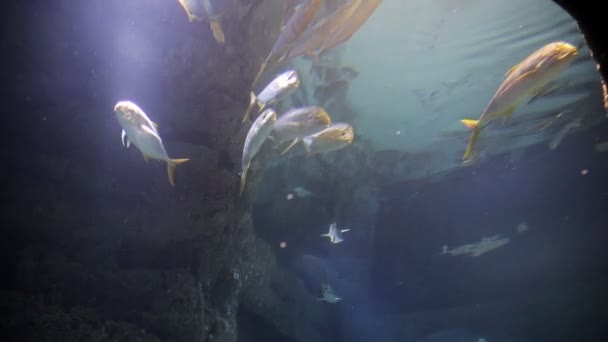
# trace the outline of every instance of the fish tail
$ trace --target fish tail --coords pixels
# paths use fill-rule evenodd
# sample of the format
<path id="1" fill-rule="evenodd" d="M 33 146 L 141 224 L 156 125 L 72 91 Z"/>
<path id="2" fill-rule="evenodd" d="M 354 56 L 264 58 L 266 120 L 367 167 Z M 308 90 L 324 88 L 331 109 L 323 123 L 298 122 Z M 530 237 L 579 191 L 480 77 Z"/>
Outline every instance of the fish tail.
<path id="1" fill-rule="evenodd" d="M 241 175 L 240 190 L 239 195 L 242 195 L 244 191 L 246 182 L 246 178 L 249 165 L 248 165 L 242 170 Z"/>
<path id="2" fill-rule="evenodd" d="M 247 108 L 243 118 L 242 120 L 242 124 L 243 123 L 249 119 L 250 117 L 251 112 L 257 101 L 256 95 L 252 92 L 250 92 L 250 101 Z"/>
<path id="3" fill-rule="evenodd" d="M 222 44 L 226 43 L 225 42 L 225 35 L 223 29 L 222 29 L 220 21 L 216 19 L 214 19 L 210 21 L 210 26 L 214 37 L 217 43 Z"/>
<path id="4" fill-rule="evenodd" d="M 467 160 L 471 158 L 473 150 L 474 145 L 476 142 L 479 136 L 480 132 L 481 131 L 480 126 L 474 126 L 472 129 L 472 133 L 468 144 L 463 157 L 463 160 Z"/>
<path id="5" fill-rule="evenodd" d="M 167 168 L 169 181 L 172 186 L 174 186 L 174 178 L 175 170 L 176 166 L 185 162 L 189 161 L 189 159 L 185 158 L 183 159 L 170 159 L 167 163 Z"/>
<path id="6" fill-rule="evenodd" d="M 468 128 L 471 129 L 473 129 L 478 126 L 479 121 L 478 120 L 464 119 L 459 121 Z"/>

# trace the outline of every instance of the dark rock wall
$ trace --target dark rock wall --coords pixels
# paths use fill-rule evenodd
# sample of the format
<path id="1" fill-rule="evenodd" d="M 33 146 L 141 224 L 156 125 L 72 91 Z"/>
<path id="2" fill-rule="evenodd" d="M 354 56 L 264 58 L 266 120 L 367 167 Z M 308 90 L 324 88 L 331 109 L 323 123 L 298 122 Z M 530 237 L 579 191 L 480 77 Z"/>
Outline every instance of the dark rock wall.
<path id="1" fill-rule="evenodd" d="M 2 194 L 3 259 L 7 272 L 1 287 L 2 334 L 18 341 L 161 341 L 237 341 L 237 313 L 243 310 L 279 332 L 300 341 L 323 340 L 313 327 L 319 320 L 311 318 L 313 299 L 307 297 L 276 265 L 267 245 L 256 237 L 247 214 L 256 176 L 254 171 L 246 198 L 236 198 L 242 144 L 249 125 L 240 125 L 253 75 L 273 42 L 280 20 L 281 8 L 278 1 L 235 1 L 224 19 L 227 45 L 217 46 L 206 23 L 189 24 L 177 1 L 152 1 L 61 1 L 11 5 L 2 40 L 9 96 L 4 98 L 7 133 L 2 138 L 11 167 L 3 168 L 5 182 Z M 168 184 L 164 165 L 155 161 L 147 165 L 134 149 L 125 150 L 120 143 L 120 128 L 111 114 L 115 102 L 125 98 L 135 100 L 157 122 L 171 157 L 190 157 L 191 161 L 178 168 L 175 189 Z"/>

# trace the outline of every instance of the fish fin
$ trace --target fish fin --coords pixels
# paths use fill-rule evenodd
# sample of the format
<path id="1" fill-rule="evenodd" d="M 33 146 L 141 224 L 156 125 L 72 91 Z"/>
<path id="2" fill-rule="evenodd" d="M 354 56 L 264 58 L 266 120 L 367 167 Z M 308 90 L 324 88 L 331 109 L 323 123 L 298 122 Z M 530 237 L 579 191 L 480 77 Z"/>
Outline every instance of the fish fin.
<path id="1" fill-rule="evenodd" d="M 505 125 L 509 120 L 511 116 L 515 109 L 515 107 L 513 107 L 509 109 L 502 114 L 503 116 L 503 125 Z"/>
<path id="2" fill-rule="evenodd" d="M 225 35 L 220 22 L 218 19 L 214 19 L 210 20 L 210 26 L 214 37 L 217 43 L 222 44 L 226 43 L 225 42 Z"/>
<path id="3" fill-rule="evenodd" d="M 294 139 L 292 143 L 284 150 L 280 153 L 281 157 L 283 155 L 299 142 L 300 140 L 301 139 L 298 138 Z"/>
<path id="4" fill-rule="evenodd" d="M 181 159 L 169 159 L 167 162 L 167 168 L 169 181 L 172 186 L 174 186 L 174 178 L 175 170 L 176 166 L 185 162 L 189 161 L 189 159 L 185 158 Z"/>
<path id="5" fill-rule="evenodd" d="M 253 109 L 253 108 L 257 102 L 257 98 L 255 94 L 251 91 L 250 94 L 250 101 L 247 108 L 243 118 L 242 120 L 242 124 L 243 123 L 248 120 L 249 120 L 251 112 Z"/>
<path id="6" fill-rule="evenodd" d="M 520 64 L 519 63 L 515 65 L 508 70 L 507 71 L 505 74 L 505 78 L 507 76 L 515 70 Z"/>
<path id="7" fill-rule="evenodd" d="M 246 182 L 246 178 L 248 169 L 250 164 L 248 163 L 243 169 L 241 173 L 241 175 L 240 190 L 239 195 L 242 195 L 244 191 Z"/>
<path id="8" fill-rule="evenodd" d="M 144 153 L 142 153 L 144 159 L 146 163 L 150 163 L 149 162 L 151 158 L 147 155 Z"/>
<path id="9" fill-rule="evenodd" d="M 474 145 L 478 138 L 481 130 L 480 126 L 476 126 L 472 129 L 472 133 L 468 144 L 464 154 L 463 159 L 465 161 L 470 159 L 472 155 Z"/>
<path id="10" fill-rule="evenodd" d="M 343 229 L 341 230 L 342 234 L 343 232 L 347 232 L 351 230 L 352 229 Z"/>
<path id="11" fill-rule="evenodd" d="M 327 237 L 331 235 L 326 233 L 324 234 L 320 234 L 320 236 L 325 237 Z"/>
<path id="12" fill-rule="evenodd" d="M 312 138 L 308 137 L 306 137 L 302 139 L 302 142 L 304 146 L 307 153 L 310 154 L 311 154 L 311 150 Z"/>
<path id="13" fill-rule="evenodd" d="M 459 121 L 461 122 L 461 123 L 470 129 L 473 129 L 478 126 L 479 120 L 464 119 Z"/>
<path id="14" fill-rule="evenodd" d="M 123 146 L 129 148 L 130 144 L 130 141 L 126 134 L 125 130 L 123 129 L 121 134 L 121 138 Z"/>
<path id="15" fill-rule="evenodd" d="M 157 139 L 161 140 L 157 133 L 150 127 L 146 125 L 141 125 L 140 128 L 147 133 L 156 137 Z"/>

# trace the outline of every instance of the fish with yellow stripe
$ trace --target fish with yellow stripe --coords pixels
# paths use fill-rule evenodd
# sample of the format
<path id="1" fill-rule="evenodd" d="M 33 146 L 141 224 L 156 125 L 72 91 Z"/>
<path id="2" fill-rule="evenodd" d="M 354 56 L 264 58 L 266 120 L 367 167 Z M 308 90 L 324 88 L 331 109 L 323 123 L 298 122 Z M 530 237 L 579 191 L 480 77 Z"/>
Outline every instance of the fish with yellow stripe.
<path id="1" fill-rule="evenodd" d="M 473 154 L 473 149 L 482 129 L 492 120 L 502 118 L 505 122 L 520 104 L 540 91 L 550 82 L 558 76 L 574 59 L 579 54 L 576 47 L 568 43 L 559 41 L 547 44 L 528 56 L 518 64 L 507 71 L 505 78 L 478 120 L 465 119 L 460 121 L 466 126 L 472 130 L 471 136 L 462 160 L 469 160 Z"/>
<path id="2" fill-rule="evenodd" d="M 129 147 L 132 142 L 143 154 L 145 160 L 154 159 L 163 161 L 167 163 L 167 171 L 170 184 L 174 186 L 174 175 L 176 166 L 189 160 L 190 159 L 171 159 L 168 155 L 166 151 L 157 129 L 157 125 L 151 121 L 141 108 L 131 101 L 120 101 L 115 105 L 114 110 L 115 115 L 122 129 L 122 141 L 124 146 Z"/>

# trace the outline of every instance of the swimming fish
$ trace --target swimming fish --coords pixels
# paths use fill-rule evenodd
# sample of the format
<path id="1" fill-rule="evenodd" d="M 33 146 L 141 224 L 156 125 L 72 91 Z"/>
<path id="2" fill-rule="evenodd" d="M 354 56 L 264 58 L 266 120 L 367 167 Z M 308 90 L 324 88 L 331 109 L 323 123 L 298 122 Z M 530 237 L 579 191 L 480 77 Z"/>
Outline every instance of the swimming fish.
<path id="1" fill-rule="evenodd" d="M 152 159 L 161 160 L 167 163 L 167 171 L 170 184 L 174 186 L 174 172 L 176 166 L 189 160 L 190 159 L 170 159 L 167 153 L 157 130 L 157 125 L 150 120 L 141 108 L 131 101 L 120 101 L 115 105 L 114 110 L 115 115 L 122 129 L 121 138 L 124 146 L 129 147 L 132 142 L 142 153 L 145 160 Z"/>
<path id="2" fill-rule="evenodd" d="M 346 123 L 334 123 L 321 131 L 303 138 L 302 141 L 307 152 L 310 155 L 322 153 L 326 153 L 340 149 L 349 145 L 354 141 L 354 132 L 352 126 Z"/>
<path id="3" fill-rule="evenodd" d="M 243 118 L 242 123 L 248 120 L 251 112 L 256 105 L 258 106 L 258 110 L 262 110 L 267 106 L 281 99 L 295 89 L 300 85 L 300 78 L 298 72 L 295 70 L 288 70 L 279 75 L 262 90 L 257 97 L 252 91 L 250 94 L 250 102 Z"/>
<path id="4" fill-rule="evenodd" d="M 335 292 L 333 290 L 329 284 L 322 284 L 322 297 L 317 299 L 319 301 L 325 301 L 330 303 L 334 303 L 338 302 L 342 300 L 342 298 L 336 296 Z"/>
<path id="5" fill-rule="evenodd" d="M 331 243 L 336 244 L 343 242 L 342 233 L 350 231 L 350 229 L 343 229 L 341 230 L 337 228 L 337 224 L 334 222 L 330 224 L 328 233 L 319 235 L 325 237 L 329 237 Z"/>
<path id="6" fill-rule="evenodd" d="M 302 187 L 296 187 L 293 189 L 293 193 L 300 198 L 305 198 L 312 197 L 313 195 L 313 193 L 306 189 Z"/>
<path id="7" fill-rule="evenodd" d="M 323 108 L 315 106 L 310 106 L 306 107 L 293 108 L 278 118 L 273 130 L 272 135 L 276 145 L 286 141 L 293 141 L 281 154 L 285 153 L 302 139 L 307 136 L 319 132 L 331 124 L 331 120 L 328 114 Z"/>
<path id="8" fill-rule="evenodd" d="M 460 255 L 464 254 L 468 254 L 475 257 L 480 256 L 488 252 L 503 246 L 510 242 L 510 238 L 502 238 L 501 235 L 495 235 L 488 237 L 483 237 L 480 241 L 459 246 L 449 250 L 447 245 L 443 245 L 441 254 L 449 254 L 452 256 Z"/>
<path id="9" fill-rule="evenodd" d="M 323 47 L 326 40 L 330 38 L 349 17 L 351 17 L 354 12 L 360 4 L 362 0 L 350 0 L 316 23 L 304 31 L 290 52 L 287 58 L 292 58 L 304 55 L 317 55 L 321 52 L 317 51 Z"/>
<path id="10" fill-rule="evenodd" d="M 258 73 L 254 79 L 252 86 L 256 84 L 266 67 L 270 64 L 281 62 L 285 58 L 295 42 L 308 26 L 315 16 L 321 4 L 321 0 L 304 0 L 295 8 L 294 12 L 286 24 L 282 27 L 279 35 L 271 51 L 266 59 L 262 64 Z"/>
<path id="11" fill-rule="evenodd" d="M 221 44 L 225 43 L 225 35 L 221 25 L 221 21 L 222 14 L 214 5 L 212 0 L 178 0 L 188 16 L 189 21 L 192 22 L 196 20 L 200 21 L 204 20 L 208 21 L 214 37 L 217 42 Z"/>
<path id="12" fill-rule="evenodd" d="M 523 60 L 517 65 L 507 71 L 505 79 L 498 89 L 482 114 L 479 120 L 460 120 L 463 124 L 472 130 L 472 134 L 463 157 L 464 160 L 469 159 L 472 154 L 474 145 L 477 140 L 482 129 L 491 121 L 498 118 L 502 118 L 506 121 L 518 105 L 539 91 L 569 65 L 578 54 L 576 47 L 565 42 L 553 42 L 542 47 Z"/>
<path id="13" fill-rule="evenodd" d="M 321 53 L 324 51 L 334 47 L 349 39 L 355 32 L 359 30 L 362 26 L 374 12 L 380 4 L 382 0 L 362 0 L 359 5 L 354 11 L 340 26 L 337 30 L 330 35 L 328 37 L 320 47 L 312 53 L 313 60 L 313 64 L 315 64 L 319 61 Z"/>
<path id="14" fill-rule="evenodd" d="M 246 180 L 246 176 L 251 162 L 270 134 L 277 118 L 276 112 L 272 109 L 268 108 L 258 116 L 250 128 L 247 135 L 244 146 L 242 158 L 241 185 L 240 183 L 240 195 L 244 191 Z"/>

